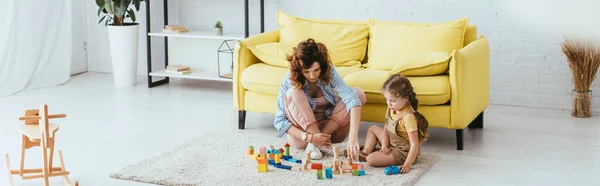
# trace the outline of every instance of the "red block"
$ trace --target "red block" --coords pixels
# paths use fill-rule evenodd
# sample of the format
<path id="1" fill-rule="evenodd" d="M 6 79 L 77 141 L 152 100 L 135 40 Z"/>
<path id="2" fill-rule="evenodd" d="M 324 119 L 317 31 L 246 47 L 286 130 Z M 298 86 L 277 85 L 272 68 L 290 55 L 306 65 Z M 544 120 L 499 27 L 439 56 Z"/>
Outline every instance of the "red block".
<path id="1" fill-rule="evenodd" d="M 282 148 L 279 149 L 279 150 L 282 155 L 284 153 L 284 149 Z"/>
<path id="2" fill-rule="evenodd" d="M 320 163 L 312 163 L 311 165 L 311 169 L 315 170 L 319 170 L 322 169 L 322 164 Z"/>

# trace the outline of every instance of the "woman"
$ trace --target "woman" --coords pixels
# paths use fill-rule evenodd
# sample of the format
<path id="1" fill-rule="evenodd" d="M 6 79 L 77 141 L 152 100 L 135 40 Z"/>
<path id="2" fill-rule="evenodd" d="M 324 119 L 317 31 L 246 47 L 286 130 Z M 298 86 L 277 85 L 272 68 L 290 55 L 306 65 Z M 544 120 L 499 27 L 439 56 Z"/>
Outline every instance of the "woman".
<path id="1" fill-rule="evenodd" d="M 359 151 L 358 134 L 362 106 L 366 100 L 365 92 L 357 87 L 352 88 L 346 85 L 339 73 L 333 67 L 326 46 L 310 38 L 305 41 L 300 42 L 297 47 L 293 47 L 293 53 L 286 58 L 290 63 L 290 71 L 285 77 L 281 84 L 277 102 L 277 108 L 274 125 L 278 132 L 278 138 L 287 133 L 290 144 L 298 148 L 304 148 L 309 151 L 312 159 L 322 159 L 323 153 L 332 155 L 331 143 L 338 143 L 344 141 L 350 135 L 347 148 L 348 154 L 353 154 Z M 351 161 L 353 156 L 349 156 Z"/>

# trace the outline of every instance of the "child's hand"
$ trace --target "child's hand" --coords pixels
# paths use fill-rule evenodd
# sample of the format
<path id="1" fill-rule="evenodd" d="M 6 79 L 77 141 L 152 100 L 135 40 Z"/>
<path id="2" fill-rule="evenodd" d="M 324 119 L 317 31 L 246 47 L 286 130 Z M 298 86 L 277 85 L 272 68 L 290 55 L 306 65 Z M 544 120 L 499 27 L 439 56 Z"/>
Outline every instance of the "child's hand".
<path id="1" fill-rule="evenodd" d="M 411 165 L 403 165 L 399 167 L 401 170 L 401 174 L 405 174 L 405 173 L 409 172 L 409 171 L 411 167 Z"/>
<path id="2" fill-rule="evenodd" d="M 389 154 L 391 150 L 388 148 L 382 148 L 381 147 L 380 152 L 386 155 L 388 155 Z"/>

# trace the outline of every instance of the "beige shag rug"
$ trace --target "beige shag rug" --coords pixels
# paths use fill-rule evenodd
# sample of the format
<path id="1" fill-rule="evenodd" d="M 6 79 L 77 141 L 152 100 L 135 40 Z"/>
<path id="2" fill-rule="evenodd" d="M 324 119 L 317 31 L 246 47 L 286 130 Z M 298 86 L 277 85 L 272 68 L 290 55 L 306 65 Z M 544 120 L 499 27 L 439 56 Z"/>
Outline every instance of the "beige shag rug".
<path id="1" fill-rule="evenodd" d="M 260 146 L 274 145 L 276 149 L 283 148 L 286 137 L 282 138 L 259 136 L 252 137 L 248 136 L 229 136 L 222 134 L 206 133 L 178 147 L 171 151 L 126 167 L 119 171 L 111 174 L 111 178 L 163 185 L 241 185 L 303 185 L 322 185 L 326 184 L 345 185 L 351 184 L 356 185 L 412 185 L 440 160 L 440 156 L 422 153 L 418 158 L 408 174 L 396 175 L 384 175 L 385 168 L 375 168 L 362 163 L 366 176 L 353 176 L 349 174 L 339 175 L 333 175 L 333 179 L 318 180 L 315 172 L 300 172 L 281 169 L 269 166 L 267 173 L 258 173 L 257 163 L 243 153 L 250 145 L 255 146 L 255 153 Z M 300 149 L 290 148 L 291 154 L 295 159 L 302 159 L 304 151 Z M 312 160 L 312 162 L 330 163 L 334 156 L 326 156 L 321 160 Z M 282 160 L 282 164 L 289 165 L 301 165 Z M 345 144 L 333 144 L 340 147 L 345 148 Z M 341 154 L 340 159 L 346 159 Z M 323 179 L 325 175 L 323 170 Z"/>

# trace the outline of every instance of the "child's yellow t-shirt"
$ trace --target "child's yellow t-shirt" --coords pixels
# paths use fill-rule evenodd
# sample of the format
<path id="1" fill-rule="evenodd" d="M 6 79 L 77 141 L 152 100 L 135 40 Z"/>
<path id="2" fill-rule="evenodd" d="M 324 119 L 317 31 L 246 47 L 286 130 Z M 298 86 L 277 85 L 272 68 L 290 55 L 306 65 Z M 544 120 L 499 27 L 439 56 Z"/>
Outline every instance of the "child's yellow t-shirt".
<path id="1" fill-rule="evenodd" d="M 396 129 L 396 134 L 406 139 L 407 140 L 409 140 L 408 133 L 410 132 L 417 131 L 418 129 L 416 118 L 413 113 L 410 113 L 405 115 L 402 121 L 397 124 Z M 398 112 L 395 112 L 390 110 L 390 115 L 391 119 L 395 121 L 399 119 L 399 118 L 404 112 L 408 112 L 411 108 L 408 106 L 402 110 Z"/>

